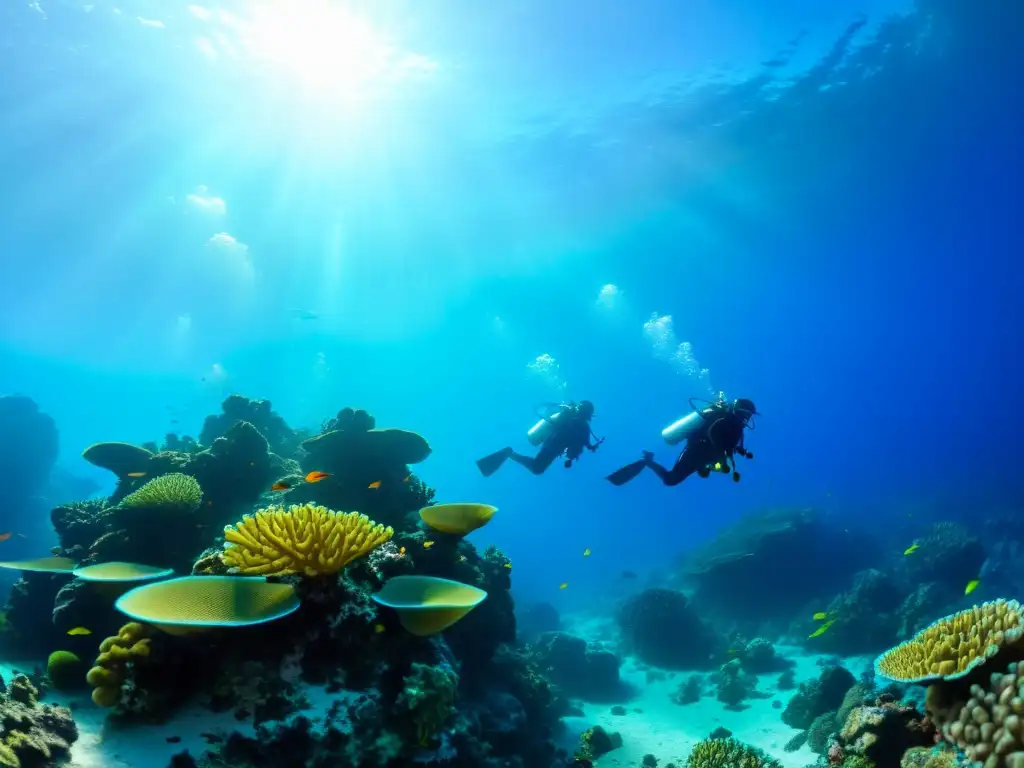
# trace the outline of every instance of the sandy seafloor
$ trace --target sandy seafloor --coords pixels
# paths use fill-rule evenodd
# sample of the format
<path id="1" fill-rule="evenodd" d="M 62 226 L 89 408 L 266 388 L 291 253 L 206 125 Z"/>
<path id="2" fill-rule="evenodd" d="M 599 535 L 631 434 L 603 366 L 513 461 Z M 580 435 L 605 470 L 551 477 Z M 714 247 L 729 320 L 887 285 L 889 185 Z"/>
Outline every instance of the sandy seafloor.
<path id="1" fill-rule="evenodd" d="M 718 727 L 728 728 L 735 738 L 764 750 L 788 768 L 804 768 L 818 758 L 806 745 L 791 753 L 782 748 L 798 731 L 781 722 L 782 709 L 796 690 L 778 691 L 774 688 L 779 672 L 759 676 L 758 690 L 770 696 L 748 700 L 746 710 L 731 711 L 715 698 L 713 686 L 708 686 L 701 701 L 686 706 L 673 703 L 671 696 L 692 672 L 665 672 L 665 679 L 647 681 L 647 669 L 628 657 L 621 668 L 621 678 L 634 687 L 635 697 L 620 703 L 627 713 L 615 716 L 612 703 L 583 703 L 584 716 L 566 717 L 562 745 L 571 751 L 577 746 L 580 732 L 596 724 L 622 735 L 623 746 L 595 762 L 601 768 L 636 768 L 646 753 L 654 754 L 662 767 L 671 762 L 682 768 L 692 747 Z M 226 736 L 236 730 L 248 736 L 255 735 L 251 723 L 239 723 L 230 711 L 218 715 L 198 705 L 182 709 L 170 722 L 160 725 L 139 725 L 117 728 L 104 725 L 108 712 L 93 705 L 87 690 L 71 695 L 50 691 L 42 701 L 72 706 L 80 736 L 72 750 L 71 768 L 167 768 L 172 756 L 187 749 L 197 759 L 211 746 L 204 734 Z M 819 677 L 823 656 L 811 655 L 796 647 L 777 646 L 778 653 L 794 662 L 796 684 Z M 306 692 L 312 706 L 302 713 L 315 720 L 333 701 L 344 696 L 313 687 Z M 580 622 L 568 630 L 576 634 L 608 637 L 607 629 L 590 622 Z M 869 658 L 855 658 L 842 662 L 857 677 L 871 664 Z M 33 664 L 0 663 L 0 673 L 9 681 L 15 670 L 29 671 Z M 176 737 L 181 740 L 170 744 L 167 737 Z M 772 701 L 779 701 L 781 708 L 773 708 Z"/>

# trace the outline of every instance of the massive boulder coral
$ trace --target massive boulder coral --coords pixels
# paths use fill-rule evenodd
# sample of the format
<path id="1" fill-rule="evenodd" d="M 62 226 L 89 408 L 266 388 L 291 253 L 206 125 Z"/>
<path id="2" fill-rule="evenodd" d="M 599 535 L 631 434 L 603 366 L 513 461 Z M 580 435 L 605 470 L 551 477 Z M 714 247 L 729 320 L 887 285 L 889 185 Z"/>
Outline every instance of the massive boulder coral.
<path id="1" fill-rule="evenodd" d="M 824 669 L 817 680 L 801 683 L 798 691 L 790 700 L 782 713 L 782 720 L 789 726 L 803 730 L 810 728 L 815 719 L 824 714 L 837 711 L 842 704 L 846 694 L 857 681 L 850 672 L 841 666 L 831 666 Z"/>
<path id="2" fill-rule="evenodd" d="M 791 615 L 811 601 L 835 593 L 852 574 L 871 560 L 874 549 L 873 543 L 856 535 L 833 536 L 820 516 L 812 510 L 774 510 L 746 516 L 722 531 L 717 538 L 691 555 L 685 564 L 681 578 L 694 585 L 693 603 L 704 615 L 752 625 L 784 615 Z M 776 567 L 781 562 L 800 564 L 791 568 Z"/>
<path id="3" fill-rule="evenodd" d="M 671 669 L 703 669 L 712 667 L 712 658 L 719 641 L 710 627 L 696 613 L 683 593 L 667 589 L 655 588 L 646 590 L 630 598 L 620 609 L 617 617 L 623 647 L 626 652 L 634 654 L 644 663 Z"/>
<path id="4" fill-rule="evenodd" d="M 563 632 L 550 632 L 540 636 L 535 643 L 535 651 L 538 662 L 550 672 L 552 681 L 556 683 L 566 695 L 573 696 L 592 701 L 613 701 L 625 699 L 628 692 L 619 675 L 620 659 L 610 651 L 590 644 L 585 639 Z"/>
<path id="5" fill-rule="evenodd" d="M 1024 764 L 1024 671 L 1018 662 L 1009 664 L 1004 674 L 993 674 L 987 686 L 975 684 L 971 688 L 969 697 L 954 719 L 944 719 L 940 724 L 942 736 L 949 742 L 964 751 L 971 762 L 984 764 L 984 768 L 1021 768 Z"/>

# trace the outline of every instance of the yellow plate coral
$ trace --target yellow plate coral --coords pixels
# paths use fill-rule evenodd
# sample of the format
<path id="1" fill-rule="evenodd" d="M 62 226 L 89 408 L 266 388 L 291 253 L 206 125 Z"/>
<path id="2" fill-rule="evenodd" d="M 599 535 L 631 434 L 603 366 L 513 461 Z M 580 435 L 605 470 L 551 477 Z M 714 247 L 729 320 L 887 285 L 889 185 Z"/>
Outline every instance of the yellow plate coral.
<path id="1" fill-rule="evenodd" d="M 273 507 L 258 510 L 254 515 L 246 515 L 238 524 L 224 528 L 225 544 L 222 560 L 234 572 L 246 575 L 268 575 L 303 574 L 308 576 L 337 573 L 350 563 L 390 540 L 394 532 L 391 527 L 385 527 L 356 512 L 339 513 L 317 505 L 294 505 L 289 508 Z"/>
<path id="2" fill-rule="evenodd" d="M 45 557 L 28 560 L 0 562 L 0 568 L 37 572 L 56 573 L 69 573 L 75 570 L 77 565 L 75 561 L 65 557 Z"/>
<path id="3" fill-rule="evenodd" d="M 74 576 L 84 581 L 95 582 L 128 582 L 145 581 L 167 577 L 173 575 L 173 570 L 140 564 L 117 561 L 111 561 L 78 568 L 73 571 Z"/>
<path id="4" fill-rule="evenodd" d="M 442 578 L 422 576 L 397 576 L 389 580 L 373 598 L 377 603 L 395 610 L 403 627 L 413 635 L 422 636 L 433 635 L 453 625 L 488 597 L 486 592 L 470 585 Z"/>
<path id="5" fill-rule="evenodd" d="M 477 503 L 451 503 L 429 506 L 420 510 L 420 517 L 431 528 L 446 533 L 458 535 L 465 535 L 486 525 L 497 511 L 496 507 L 490 505 Z"/>
<path id="6" fill-rule="evenodd" d="M 913 638 L 885 652 L 875 660 L 875 670 L 878 675 L 891 680 L 908 683 L 919 683 L 960 678 L 986 662 L 1004 648 L 1019 642 L 1024 632 L 1024 608 L 1015 600 L 1001 599 L 981 604 L 940 619 L 916 634 Z"/>
<path id="7" fill-rule="evenodd" d="M 299 608 L 299 600 L 290 584 L 271 583 L 260 577 L 213 576 L 186 576 L 137 587 L 118 599 L 114 607 L 136 621 L 150 624 L 171 634 L 181 634 L 203 628 L 232 627 L 264 623 L 286 616 Z"/>

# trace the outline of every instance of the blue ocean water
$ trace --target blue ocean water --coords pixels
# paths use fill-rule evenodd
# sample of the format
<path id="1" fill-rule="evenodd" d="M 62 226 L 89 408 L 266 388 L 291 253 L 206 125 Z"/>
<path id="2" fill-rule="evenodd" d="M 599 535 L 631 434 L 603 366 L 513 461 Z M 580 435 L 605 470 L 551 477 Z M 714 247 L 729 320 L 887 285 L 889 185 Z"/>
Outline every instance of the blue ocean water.
<path id="1" fill-rule="evenodd" d="M 31 396 L 60 430 L 59 467 L 110 492 L 111 478 L 79 457 L 95 441 L 145 442 L 172 431 L 194 435 L 229 393 L 269 399 L 290 425 L 315 430 L 342 407 L 366 408 L 380 425 L 417 431 L 434 450 L 416 472 L 446 501 L 481 500 L 501 509 L 476 541 L 498 545 L 513 560 L 516 601 L 550 601 L 561 610 L 593 609 L 623 591 L 622 570 L 649 578 L 753 508 L 815 507 L 846 527 L 916 535 L 904 509 L 942 509 L 942 520 L 1020 505 L 1021 235 L 1022 6 L 1005 0 L 883 0 L 582 3 L 426 1 L 283 3 L 17 0 L 0 9 L 0 392 Z M 603 476 L 649 449 L 670 464 L 675 452 L 658 433 L 689 409 L 687 399 L 719 393 L 754 399 L 760 412 L 738 484 L 723 475 L 664 488 L 650 472 L 616 489 Z M 473 460 L 509 444 L 523 451 L 538 403 L 586 398 L 597 405 L 593 428 L 606 442 L 568 471 L 557 463 L 540 478 L 511 465 L 484 479 Z M 32 507 L 2 506 L 6 559 L 33 556 L 55 544 L 45 510 L 60 498 Z"/>

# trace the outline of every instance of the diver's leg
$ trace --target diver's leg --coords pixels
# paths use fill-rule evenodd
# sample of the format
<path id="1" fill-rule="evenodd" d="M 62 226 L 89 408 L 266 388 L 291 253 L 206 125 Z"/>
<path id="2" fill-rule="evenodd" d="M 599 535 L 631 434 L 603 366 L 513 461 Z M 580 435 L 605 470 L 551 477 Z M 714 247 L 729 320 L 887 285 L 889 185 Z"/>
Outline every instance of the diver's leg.
<path id="1" fill-rule="evenodd" d="M 536 456 L 532 457 L 516 453 L 512 453 L 509 457 L 510 460 L 520 464 L 536 475 L 543 474 L 547 469 L 562 452 L 554 447 L 545 444 L 538 452 Z"/>
<path id="2" fill-rule="evenodd" d="M 689 469 L 684 472 L 679 471 L 680 463 L 678 460 L 671 470 L 667 469 L 652 459 L 647 459 L 646 462 L 648 467 L 653 470 L 665 485 L 670 486 L 678 485 L 695 470 Z"/>

